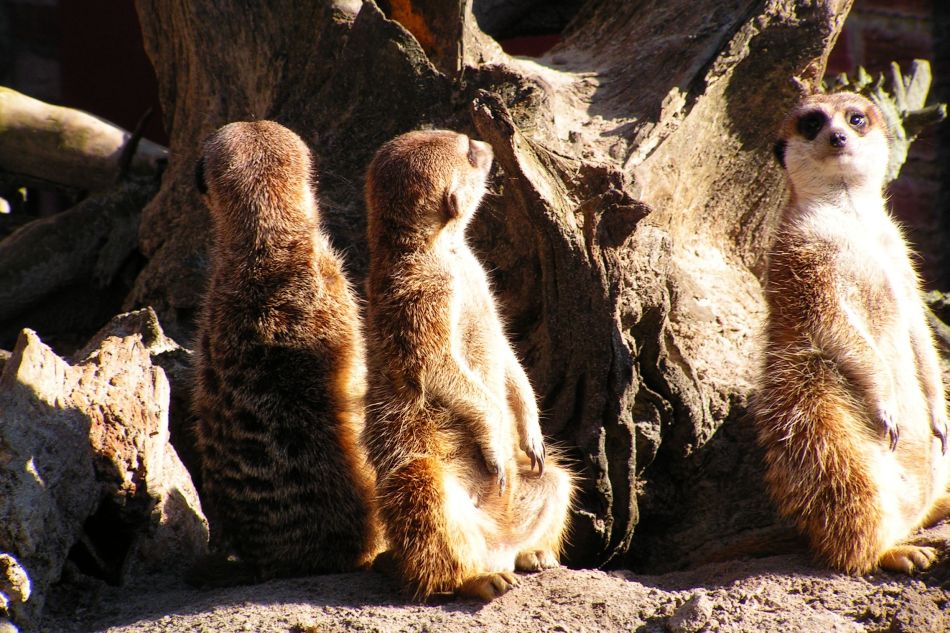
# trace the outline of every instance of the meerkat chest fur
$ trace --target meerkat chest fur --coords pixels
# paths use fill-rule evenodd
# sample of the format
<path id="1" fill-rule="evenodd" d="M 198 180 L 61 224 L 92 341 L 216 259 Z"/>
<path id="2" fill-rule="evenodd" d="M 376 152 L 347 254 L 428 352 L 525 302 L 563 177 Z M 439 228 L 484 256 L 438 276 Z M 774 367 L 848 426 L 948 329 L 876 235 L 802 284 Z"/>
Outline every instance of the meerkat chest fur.
<path id="1" fill-rule="evenodd" d="M 792 195 L 783 216 L 773 256 L 778 283 L 769 285 L 780 294 L 785 289 L 789 276 L 806 275 L 816 287 L 803 289 L 819 303 L 824 300 L 834 300 L 849 313 L 851 325 L 883 343 L 900 346 L 907 342 L 908 322 L 920 309 L 918 283 L 903 236 L 888 212 L 882 192 L 888 156 L 887 128 L 878 110 L 856 96 L 843 94 L 817 97 L 807 101 L 786 120 L 776 153 L 787 172 Z M 781 308 L 784 300 L 775 295 L 772 309 Z M 826 325 L 825 319 L 811 321 L 816 328 Z M 794 312 L 801 308 L 795 300 L 788 302 Z"/>
<path id="2" fill-rule="evenodd" d="M 885 322 L 905 319 L 919 302 L 916 277 L 901 233 L 888 214 L 885 201 L 878 190 L 870 189 L 853 191 L 844 188 L 837 196 L 799 202 L 793 212 L 797 216 L 788 227 L 788 239 L 806 244 L 823 245 L 829 250 L 837 293 L 848 306 L 865 313 L 872 328 L 882 326 Z"/>
<path id="3" fill-rule="evenodd" d="M 505 344 L 505 340 L 487 276 L 474 254 L 461 237 L 450 234 L 440 239 L 436 247 L 439 259 L 448 265 L 446 272 L 451 286 L 449 312 L 452 351 L 457 358 L 486 382 L 486 386 L 497 392 L 503 388 L 502 364 L 497 359 L 503 352 L 498 346 Z"/>

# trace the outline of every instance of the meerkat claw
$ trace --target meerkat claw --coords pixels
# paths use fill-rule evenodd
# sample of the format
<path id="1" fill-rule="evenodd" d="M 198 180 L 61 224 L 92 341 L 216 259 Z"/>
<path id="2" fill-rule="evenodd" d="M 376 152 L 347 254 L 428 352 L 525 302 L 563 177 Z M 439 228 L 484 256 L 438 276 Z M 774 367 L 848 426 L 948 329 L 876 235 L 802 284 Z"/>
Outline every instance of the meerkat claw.
<path id="1" fill-rule="evenodd" d="M 537 467 L 539 474 L 543 475 L 545 456 L 542 448 L 539 454 L 531 450 L 527 450 L 526 453 L 530 459 L 532 473 Z"/>
<path id="2" fill-rule="evenodd" d="M 942 427 L 935 424 L 932 429 L 934 435 L 940 439 L 941 445 L 941 450 L 942 454 L 946 454 L 947 450 L 947 424 L 943 423 Z"/>
<path id="3" fill-rule="evenodd" d="M 900 434 L 900 430 L 898 426 L 894 421 L 889 408 L 881 407 L 878 412 L 879 421 L 886 431 L 890 451 L 895 451 L 899 441 Z"/>
<path id="4" fill-rule="evenodd" d="M 543 475 L 546 452 L 542 436 L 539 428 L 535 433 L 529 433 L 522 439 L 521 448 L 531 460 L 531 470 L 538 468 L 539 474 Z"/>
<path id="5" fill-rule="evenodd" d="M 483 458 L 486 468 L 490 474 L 495 475 L 499 488 L 499 494 L 503 493 L 506 487 L 507 483 L 504 463 L 493 455 L 493 452 L 489 450 L 482 450 Z"/>
<path id="6" fill-rule="evenodd" d="M 947 450 L 947 446 L 948 424 L 943 402 L 941 401 L 938 405 L 932 406 L 931 410 L 930 423 L 932 434 L 941 440 L 941 450 L 942 454 L 946 454 Z"/>

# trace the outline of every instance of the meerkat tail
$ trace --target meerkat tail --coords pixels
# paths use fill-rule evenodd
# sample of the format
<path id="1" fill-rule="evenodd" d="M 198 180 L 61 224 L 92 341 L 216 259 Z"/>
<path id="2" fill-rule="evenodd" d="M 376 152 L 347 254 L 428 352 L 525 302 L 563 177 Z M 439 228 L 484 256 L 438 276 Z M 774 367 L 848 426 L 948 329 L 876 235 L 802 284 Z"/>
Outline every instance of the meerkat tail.
<path id="1" fill-rule="evenodd" d="M 418 458 L 395 469 L 378 482 L 379 511 L 387 528 L 387 539 L 396 556 L 396 564 L 413 592 L 415 599 L 425 600 L 434 594 L 456 592 L 477 570 L 477 561 L 485 555 L 474 550 L 484 549 L 484 539 L 479 538 L 478 530 L 484 527 L 472 500 L 438 459 L 431 458 Z M 478 547 L 480 539 L 483 547 Z"/>
<path id="2" fill-rule="evenodd" d="M 759 438 L 766 451 L 766 481 L 782 515 L 793 520 L 809 540 L 813 551 L 831 566 L 852 574 L 865 573 L 875 568 L 887 544 L 881 543 L 879 526 L 882 520 L 878 487 L 859 452 L 866 426 L 847 391 L 838 384 L 840 378 L 820 359 L 816 357 L 804 361 L 804 367 L 795 372 L 799 387 L 793 391 L 788 390 L 789 377 L 774 369 L 769 381 L 775 388 L 764 388 L 761 394 Z M 800 381 L 803 375 L 809 377 L 804 384 Z"/>

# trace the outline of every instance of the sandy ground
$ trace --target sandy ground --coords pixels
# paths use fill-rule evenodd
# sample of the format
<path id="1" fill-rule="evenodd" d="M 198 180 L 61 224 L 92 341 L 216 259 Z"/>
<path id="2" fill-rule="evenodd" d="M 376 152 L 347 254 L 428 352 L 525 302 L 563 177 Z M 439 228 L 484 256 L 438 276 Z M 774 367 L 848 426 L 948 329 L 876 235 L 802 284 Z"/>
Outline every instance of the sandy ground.
<path id="1" fill-rule="evenodd" d="M 459 600 L 427 605 L 412 604 L 387 577 L 371 572 L 275 581 L 258 585 L 197 591 L 176 578 L 157 576 L 143 578 L 119 589 L 96 582 L 61 588 L 50 597 L 46 618 L 38 630 L 49 633 L 86 633 L 96 631 L 114 633 L 203 632 L 309 633 L 342 631 L 393 632 L 485 631 L 526 632 L 534 631 L 747 632 L 824 632 L 851 631 L 940 633 L 950 631 L 950 562 L 945 554 L 934 568 L 916 578 L 886 573 L 857 578 L 845 576 L 817 567 L 803 554 L 721 563 L 659 576 L 635 575 L 626 571 L 571 570 L 563 568 L 532 575 L 521 575 L 521 585 L 490 604 Z M 950 533 L 950 526 L 945 525 L 928 540 L 941 540 Z"/>

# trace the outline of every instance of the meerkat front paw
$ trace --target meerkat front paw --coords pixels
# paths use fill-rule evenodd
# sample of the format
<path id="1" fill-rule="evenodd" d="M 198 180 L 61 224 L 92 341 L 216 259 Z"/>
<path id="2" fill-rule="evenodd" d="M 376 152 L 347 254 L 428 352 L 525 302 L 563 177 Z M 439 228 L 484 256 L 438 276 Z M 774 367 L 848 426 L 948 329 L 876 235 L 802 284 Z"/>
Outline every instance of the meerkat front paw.
<path id="1" fill-rule="evenodd" d="M 457 593 L 463 596 L 478 598 L 487 602 L 492 600 L 502 595 L 520 583 L 513 572 L 489 572 L 472 577 L 463 582 Z"/>
<path id="2" fill-rule="evenodd" d="M 883 428 L 887 436 L 890 450 L 894 451 L 898 445 L 900 430 L 894 418 L 893 412 L 896 410 L 892 403 L 888 402 L 881 402 L 877 408 L 877 421 Z"/>
<path id="3" fill-rule="evenodd" d="M 947 443 L 948 423 L 945 404 L 942 402 L 932 405 L 931 418 L 931 428 L 933 435 L 939 438 L 941 442 L 942 453 L 946 455 L 947 447 Z"/>
<path id="4" fill-rule="evenodd" d="M 499 490 L 499 494 L 503 493 L 507 485 L 506 469 L 507 465 L 513 456 L 510 449 L 506 449 L 505 444 L 493 438 L 489 438 L 488 440 L 481 443 L 481 452 L 486 467 L 490 474 L 495 475 Z"/>
<path id="5" fill-rule="evenodd" d="M 559 567 L 560 563 L 554 553 L 549 550 L 527 550 L 519 553 L 516 558 L 515 565 L 516 571 L 535 572 L 547 569 Z"/>

